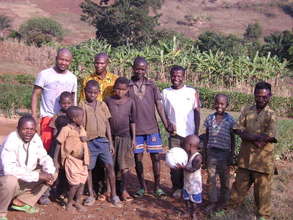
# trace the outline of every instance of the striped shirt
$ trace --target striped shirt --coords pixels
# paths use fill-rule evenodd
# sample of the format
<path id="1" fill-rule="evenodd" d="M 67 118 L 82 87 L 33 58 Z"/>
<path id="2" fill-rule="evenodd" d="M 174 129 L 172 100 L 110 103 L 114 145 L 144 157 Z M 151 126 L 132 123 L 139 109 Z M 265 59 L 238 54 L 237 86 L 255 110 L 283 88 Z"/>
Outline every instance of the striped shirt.
<path id="1" fill-rule="evenodd" d="M 233 117 L 229 114 L 225 112 L 223 120 L 219 123 L 216 122 L 216 114 L 214 113 L 208 116 L 204 123 L 204 125 L 208 131 L 209 135 L 208 137 L 207 148 L 214 148 L 226 150 L 231 150 L 231 132 L 235 123 L 235 121 Z"/>

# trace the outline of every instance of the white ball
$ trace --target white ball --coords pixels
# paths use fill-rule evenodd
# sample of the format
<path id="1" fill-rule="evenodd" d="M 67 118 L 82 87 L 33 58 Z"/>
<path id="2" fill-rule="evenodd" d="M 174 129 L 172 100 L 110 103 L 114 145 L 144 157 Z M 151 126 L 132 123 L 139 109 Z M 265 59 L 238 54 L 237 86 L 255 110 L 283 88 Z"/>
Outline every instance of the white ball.
<path id="1" fill-rule="evenodd" d="M 187 165 L 188 160 L 188 156 L 185 150 L 179 147 L 175 147 L 166 152 L 166 165 L 171 168 L 175 168 L 177 164 L 179 164 L 185 166 Z"/>

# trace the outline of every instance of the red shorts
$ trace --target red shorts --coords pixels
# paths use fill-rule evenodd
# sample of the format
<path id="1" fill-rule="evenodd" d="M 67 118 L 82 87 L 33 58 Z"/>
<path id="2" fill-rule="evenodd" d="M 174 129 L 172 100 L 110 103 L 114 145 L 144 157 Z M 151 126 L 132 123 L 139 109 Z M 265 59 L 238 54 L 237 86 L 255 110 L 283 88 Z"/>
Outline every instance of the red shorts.
<path id="1" fill-rule="evenodd" d="M 53 138 L 53 127 L 52 129 L 49 125 L 53 117 L 43 117 L 42 119 L 41 117 L 40 128 L 40 132 L 42 141 L 45 148 L 48 153 L 50 149 L 52 144 Z"/>

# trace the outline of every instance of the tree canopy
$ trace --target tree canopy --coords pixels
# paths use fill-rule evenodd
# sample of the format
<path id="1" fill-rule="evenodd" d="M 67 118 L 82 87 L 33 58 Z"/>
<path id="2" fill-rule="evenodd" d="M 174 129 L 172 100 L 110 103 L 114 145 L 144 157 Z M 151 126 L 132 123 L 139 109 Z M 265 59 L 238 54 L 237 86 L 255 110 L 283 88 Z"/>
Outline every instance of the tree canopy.
<path id="1" fill-rule="evenodd" d="M 104 39 L 113 46 L 138 44 L 142 44 L 143 42 L 147 42 L 156 34 L 155 27 L 159 24 L 158 20 L 160 15 L 156 11 L 161 7 L 163 0 L 129 0 L 117 1 L 112 5 L 106 6 L 101 6 L 90 0 L 86 0 L 81 3 L 82 13 L 81 19 L 96 27 L 96 37 L 99 39 Z"/>

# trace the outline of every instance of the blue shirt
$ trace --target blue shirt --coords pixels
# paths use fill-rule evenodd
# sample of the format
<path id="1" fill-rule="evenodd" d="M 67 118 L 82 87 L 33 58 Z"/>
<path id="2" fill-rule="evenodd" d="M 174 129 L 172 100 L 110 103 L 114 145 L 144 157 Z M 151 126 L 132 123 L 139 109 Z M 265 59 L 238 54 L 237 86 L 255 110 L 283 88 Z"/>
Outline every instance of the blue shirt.
<path id="1" fill-rule="evenodd" d="M 216 121 L 216 114 L 214 113 L 209 115 L 206 120 L 205 119 L 204 125 L 208 130 L 209 134 L 207 144 L 207 148 L 216 148 L 224 150 L 231 150 L 231 132 L 235 122 L 234 118 L 229 114 L 225 112 L 224 116 L 222 121 L 218 123 Z"/>

